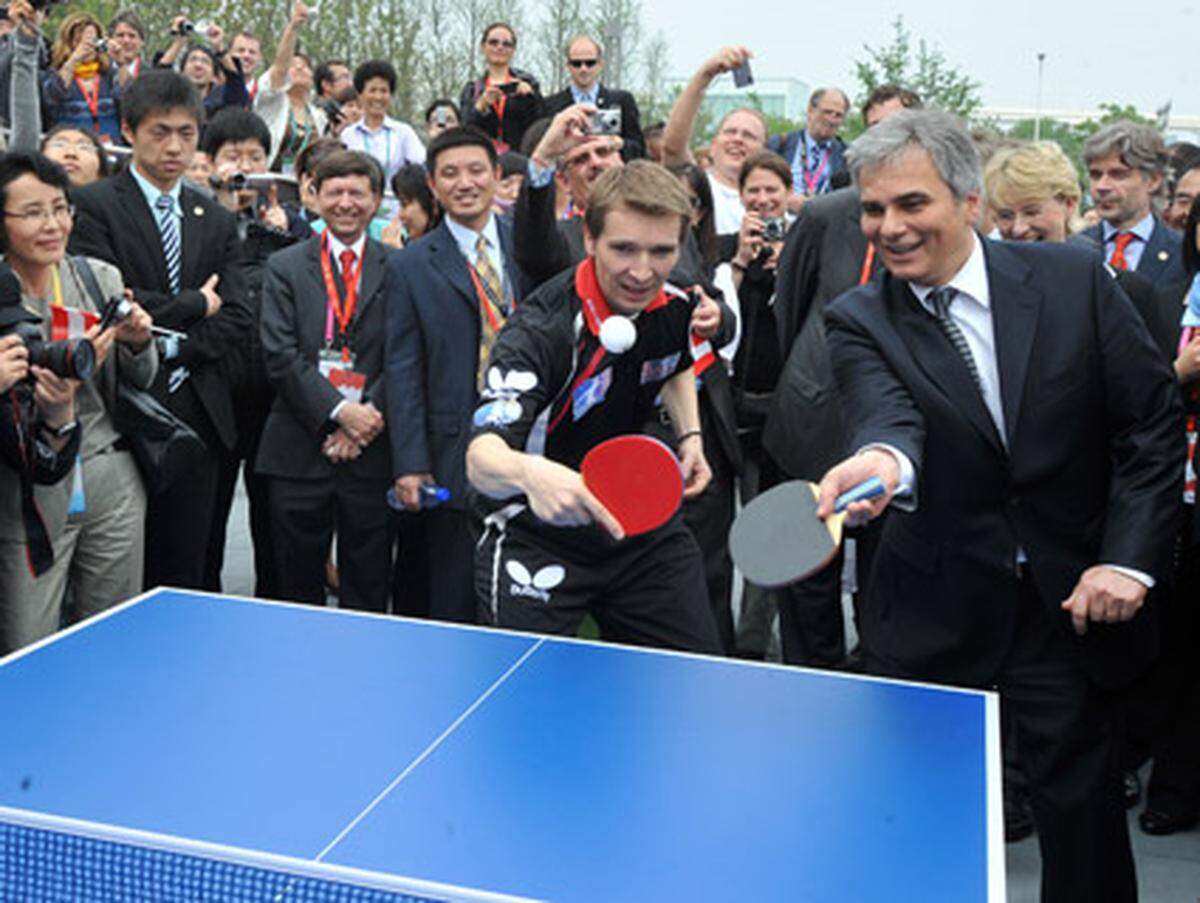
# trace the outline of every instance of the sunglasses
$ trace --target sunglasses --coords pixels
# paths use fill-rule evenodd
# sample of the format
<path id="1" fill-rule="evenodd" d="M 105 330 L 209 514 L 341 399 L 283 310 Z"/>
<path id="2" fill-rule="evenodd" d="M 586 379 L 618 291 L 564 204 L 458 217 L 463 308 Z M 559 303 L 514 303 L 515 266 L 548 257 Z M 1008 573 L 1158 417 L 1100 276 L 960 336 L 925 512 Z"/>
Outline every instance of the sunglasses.
<path id="1" fill-rule="evenodd" d="M 485 42 L 487 46 L 505 48 L 515 48 L 515 41 L 500 39 L 489 39 Z"/>
<path id="2" fill-rule="evenodd" d="M 590 68 L 595 66 L 599 63 L 597 59 L 572 59 L 568 61 L 568 65 L 572 68 Z"/>

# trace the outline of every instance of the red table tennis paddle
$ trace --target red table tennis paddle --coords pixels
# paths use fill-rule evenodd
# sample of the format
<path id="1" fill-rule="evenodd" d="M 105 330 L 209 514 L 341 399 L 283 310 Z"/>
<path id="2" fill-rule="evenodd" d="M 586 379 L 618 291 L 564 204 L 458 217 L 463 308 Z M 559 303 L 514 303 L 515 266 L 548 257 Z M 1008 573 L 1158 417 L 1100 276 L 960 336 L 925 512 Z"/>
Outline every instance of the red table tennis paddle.
<path id="1" fill-rule="evenodd" d="M 684 486 L 683 477 L 678 458 L 669 446 L 654 438 L 643 435 L 623 435 L 604 441 L 589 451 L 582 462 L 581 473 L 586 487 L 614 516 L 628 536 L 638 535 L 655 529 L 667 522 L 680 507 Z"/>
<path id="2" fill-rule="evenodd" d="M 817 485 L 803 481 L 793 481 L 780 484 L 754 498 L 737 517 L 730 531 L 729 547 L 734 563 L 751 583 L 766 588 L 780 587 L 810 576 L 829 564 L 841 543 L 845 508 L 852 502 L 877 497 L 885 491 L 882 482 L 875 476 L 837 497 L 833 514 L 824 520 L 817 517 L 819 491 Z"/>

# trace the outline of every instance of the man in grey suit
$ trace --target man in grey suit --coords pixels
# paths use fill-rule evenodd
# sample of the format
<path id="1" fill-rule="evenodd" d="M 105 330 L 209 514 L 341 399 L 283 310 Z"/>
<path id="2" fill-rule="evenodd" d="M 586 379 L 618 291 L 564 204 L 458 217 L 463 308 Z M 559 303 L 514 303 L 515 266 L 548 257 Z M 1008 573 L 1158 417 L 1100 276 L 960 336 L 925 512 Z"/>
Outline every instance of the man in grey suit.
<path id="1" fill-rule="evenodd" d="M 1084 143 L 1083 154 L 1088 170 L 1092 194 L 1102 222 L 1084 231 L 1083 235 L 1103 244 L 1104 258 L 1114 270 L 1134 272 L 1157 285 L 1181 281 L 1184 277 L 1181 258 L 1182 240 L 1181 234 L 1170 228 L 1152 211 L 1152 198 L 1162 185 L 1167 157 L 1162 137 L 1153 127 L 1122 120 L 1114 123 L 1091 137 Z"/>

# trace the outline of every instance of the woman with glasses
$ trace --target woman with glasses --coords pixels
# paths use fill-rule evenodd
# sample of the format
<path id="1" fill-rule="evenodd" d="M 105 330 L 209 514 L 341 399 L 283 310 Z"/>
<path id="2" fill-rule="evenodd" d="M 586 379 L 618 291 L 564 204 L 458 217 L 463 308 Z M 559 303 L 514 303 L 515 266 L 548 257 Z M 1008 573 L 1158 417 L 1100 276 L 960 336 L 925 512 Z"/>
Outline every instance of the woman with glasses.
<path id="1" fill-rule="evenodd" d="M 60 165 L 67 172 L 72 188 L 78 188 L 106 177 L 111 174 L 111 167 L 104 148 L 94 133 L 71 126 L 60 125 L 50 130 L 41 142 L 40 149 L 43 155 Z"/>
<path id="2" fill-rule="evenodd" d="M 36 503 L 53 551 L 53 563 L 35 577 L 27 561 L 19 485 L 10 479 L 0 483 L 0 655 L 56 631 L 63 623 L 96 613 L 136 594 L 141 588 L 146 497 L 139 471 L 112 419 L 118 379 L 148 389 L 157 371 L 157 355 L 151 339 L 151 318 L 125 291 L 119 272 L 106 262 L 66 256 L 67 244 L 75 220 L 67 194 L 72 182 L 62 167 L 40 154 L 19 152 L 0 157 L 0 208 L 4 212 L 0 240 L 5 262 L 19 280 L 22 306 L 41 321 L 45 340 L 89 338 L 95 347 L 96 370 L 90 379 L 68 382 L 74 389 L 75 427 L 82 432 L 72 475 L 53 485 L 36 487 Z M 100 332 L 96 317 L 106 298 L 128 299 L 129 315 Z M 94 275 L 101 297 L 89 290 L 87 271 Z M 63 612 L 63 599 L 72 599 L 72 611 Z"/>
<path id="3" fill-rule="evenodd" d="M 483 75 L 465 86 L 459 102 L 464 124 L 478 127 L 493 139 L 499 153 L 520 149 L 526 129 L 542 115 L 542 99 L 538 82 L 532 74 L 512 67 L 511 63 L 517 43 L 515 33 L 509 24 L 496 22 L 484 30 L 481 46 L 486 62 L 486 70 Z"/>
<path id="4" fill-rule="evenodd" d="M 98 52 L 98 46 L 104 36 L 102 24 L 90 13 L 81 12 L 69 15 L 62 21 L 51 55 L 51 67 L 43 82 L 43 101 L 46 120 L 52 124 L 68 124 L 91 131 L 107 142 L 121 142 L 117 103 L 120 92 L 116 68 L 106 53 Z"/>

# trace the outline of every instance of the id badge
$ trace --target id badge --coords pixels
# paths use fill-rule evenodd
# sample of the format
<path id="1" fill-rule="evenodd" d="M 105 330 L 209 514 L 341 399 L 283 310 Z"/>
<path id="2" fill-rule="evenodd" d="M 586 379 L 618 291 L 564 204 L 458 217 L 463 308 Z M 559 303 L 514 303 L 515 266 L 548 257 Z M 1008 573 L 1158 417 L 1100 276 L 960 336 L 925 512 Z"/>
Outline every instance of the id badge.
<path id="1" fill-rule="evenodd" d="M 343 356 L 341 352 L 330 350 L 323 350 L 319 352 L 318 363 L 319 371 L 339 392 L 344 399 L 352 403 L 361 403 L 366 381 L 366 375 L 353 371 L 354 355 Z"/>

